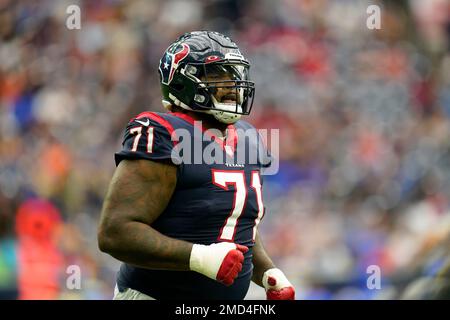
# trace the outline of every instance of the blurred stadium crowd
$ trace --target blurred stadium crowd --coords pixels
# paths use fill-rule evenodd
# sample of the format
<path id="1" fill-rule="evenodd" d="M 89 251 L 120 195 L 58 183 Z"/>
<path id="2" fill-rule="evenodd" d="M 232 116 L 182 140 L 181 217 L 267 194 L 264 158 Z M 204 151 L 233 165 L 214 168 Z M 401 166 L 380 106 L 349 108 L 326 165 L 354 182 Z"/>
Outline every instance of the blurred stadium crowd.
<path id="1" fill-rule="evenodd" d="M 256 84 L 256 96 L 252 115 L 247 119 L 258 128 L 280 128 L 280 173 L 265 177 L 266 216 L 260 227 L 267 250 L 296 286 L 298 299 L 378 299 L 427 297 L 428 281 L 449 263 L 450 229 L 450 5 L 448 0 L 404 0 L 400 1 L 312 0 L 247 1 L 229 0 L 134 0 L 62 1 L 0 0 L 0 299 L 111 299 L 118 262 L 97 250 L 96 227 L 104 194 L 114 169 L 114 152 L 119 150 L 124 128 L 130 118 L 144 110 L 162 111 L 157 70 L 159 59 L 168 44 L 186 31 L 210 29 L 226 33 L 236 41 L 252 63 L 252 76 Z M 366 7 L 371 4 L 381 5 L 381 30 L 368 30 Z M 66 8 L 72 4 L 81 6 L 81 30 L 68 30 Z M 369 290 L 366 285 L 368 265 L 378 265 L 381 271 L 381 290 Z M 78 265 L 81 271 L 81 290 L 68 290 L 68 265 Z M 264 290 L 251 285 L 247 299 L 264 298 Z"/>

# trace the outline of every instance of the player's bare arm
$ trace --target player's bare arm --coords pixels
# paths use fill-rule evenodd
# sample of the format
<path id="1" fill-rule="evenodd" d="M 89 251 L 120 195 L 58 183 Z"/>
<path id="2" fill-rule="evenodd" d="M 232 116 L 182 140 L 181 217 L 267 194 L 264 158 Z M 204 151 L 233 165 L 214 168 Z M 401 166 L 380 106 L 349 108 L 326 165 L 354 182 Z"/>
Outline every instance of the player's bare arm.
<path id="1" fill-rule="evenodd" d="M 253 268 L 253 272 L 252 281 L 258 285 L 264 287 L 262 281 L 264 272 L 270 269 L 275 268 L 275 266 L 265 249 L 258 231 L 257 231 L 255 239 L 255 243 L 253 247 L 253 256 L 252 260 L 254 269 Z"/>
<path id="2" fill-rule="evenodd" d="M 295 299 L 295 290 L 293 286 L 286 277 L 281 270 L 276 267 L 265 250 L 258 231 L 257 231 L 255 239 L 255 244 L 253 248 L 253 256 L 252 260 L 254 268 L 253 272 L 252 281 L 265 288 L 267 300 L 291 300 Z"/>
<path id="3" fill-rule="evenodd" d="M 99 246 L 101 250 L 124 262 L 144 268 L 179 270 L 189 270 L 189 261 L 192 244 L 188 242 L 170 238 L 153 229 L 151 225 L 165 209 L 171 197 L 176 185 L 176 175 L 177 169 L 174 165 L 146 160 L 123 160 L 116 169 L 107 193 L 102 210 L 98 236 Z"/>

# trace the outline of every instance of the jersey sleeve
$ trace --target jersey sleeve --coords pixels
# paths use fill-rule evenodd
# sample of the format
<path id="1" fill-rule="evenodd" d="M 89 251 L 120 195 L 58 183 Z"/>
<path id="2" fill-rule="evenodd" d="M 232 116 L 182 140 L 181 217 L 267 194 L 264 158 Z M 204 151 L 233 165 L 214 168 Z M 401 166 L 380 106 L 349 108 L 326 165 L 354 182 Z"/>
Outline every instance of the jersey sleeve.
<path id="1" fill-rule="evenodd" d="M 123 159 L 142 159 L 158 161 L 166 161 L 168 160 L 176 164 L 176 162 L 172 161 L 172 150 L 174 146 L 174 143 L 171 138 L 173 130 L 172 126 L 163 118 L 155 113 L 147 112 L 136 117 L 130 120 L 125 130 L 121 151 L 115 154 L 116 167 Z"/>

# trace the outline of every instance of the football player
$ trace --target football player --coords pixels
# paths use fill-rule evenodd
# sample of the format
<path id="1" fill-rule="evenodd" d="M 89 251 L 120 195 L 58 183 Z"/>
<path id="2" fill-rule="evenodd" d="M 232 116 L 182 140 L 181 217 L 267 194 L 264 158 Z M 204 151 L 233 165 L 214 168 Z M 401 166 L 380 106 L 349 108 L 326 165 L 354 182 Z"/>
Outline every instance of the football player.
<path id="1" fill-rule="evenodd" d="M 98 233 L 99 248 L 122 262 L 118 276 L 114 299 L 244 299 L 252 280 L 266 290 L 267 299 L 295 299 L 295 289 L 283 273 L 273 263 L 264 249 L 257 227 L 264 214 L 261 171 L 264 165 L 262 161 L 237 163 L 236 148 L 240 141 L 239 130 L 255 129 L 240 117 L 250 113 L 254 96 L 254 84 L 249 78 L 249 63 L 231 39 L 217 32 L 197 31 L 184 34 L 168 47 L 160 61 L 159 72 L 164 106 L 169 113 L 144 112 L 129 121 L 125 131 L 122 150 L 115 155 L 116 169 L 104 201 Z M 206 161 L 191 161 L 183 154 L 174 152 L 178 142 L 177 133 L 181 129 L 189 133 L 194 159 L 209 146 L 207 141 L 200 140 L 200 151 L 193 146 L 198 142 L 198 133 L 205 134 L 212 128 L 219 133 L 210 137 L 226 161 L 222 163 Z M 250 152 L 262 145 L 259 141 L 245 141 L 246 151 Z"/>

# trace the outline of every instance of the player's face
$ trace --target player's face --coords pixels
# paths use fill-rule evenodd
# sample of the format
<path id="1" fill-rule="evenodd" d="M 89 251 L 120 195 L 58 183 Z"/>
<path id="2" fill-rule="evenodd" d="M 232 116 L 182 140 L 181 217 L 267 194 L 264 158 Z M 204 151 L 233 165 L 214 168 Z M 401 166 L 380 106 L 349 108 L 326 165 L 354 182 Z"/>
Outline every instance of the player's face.
<path id="1" fill-rule="evenodd" d="M 214 82 L 215 89 L 210 89 L 215 99 L 220 103 L 234 105 L 237 103 L 240 104 L 241 102 L 241 98 L 237 88 L 232 86 L 236 86 L 235 78 L 232 73 L 226 71 L 229 71 L 224 68 L 215 68 L 209 71 L 206 76 L 201 79 L 203 81 Z"/>
<path id="2" fill-rule="evenodd" d="M 231 82 L 227 82 L 227 80 L 233 80 L 231 76 L 227 74 L 222 74 L 224 75 L 218 75 L 212 79 L 210 80 L 217 81 L 218 81 L 217 86 L 219 87 L 214 90 L 216 90 L 214 96 L 219 103 L 232 104 L 234 105 L 239 98 L 239 95 L 237 94 L 237 90 L 236 88 L 226 87 L 235 84 Z M 240 101 L 237 102 L 240 103 Z M 222 82 L 219 81 L 224 81 Z"/>

